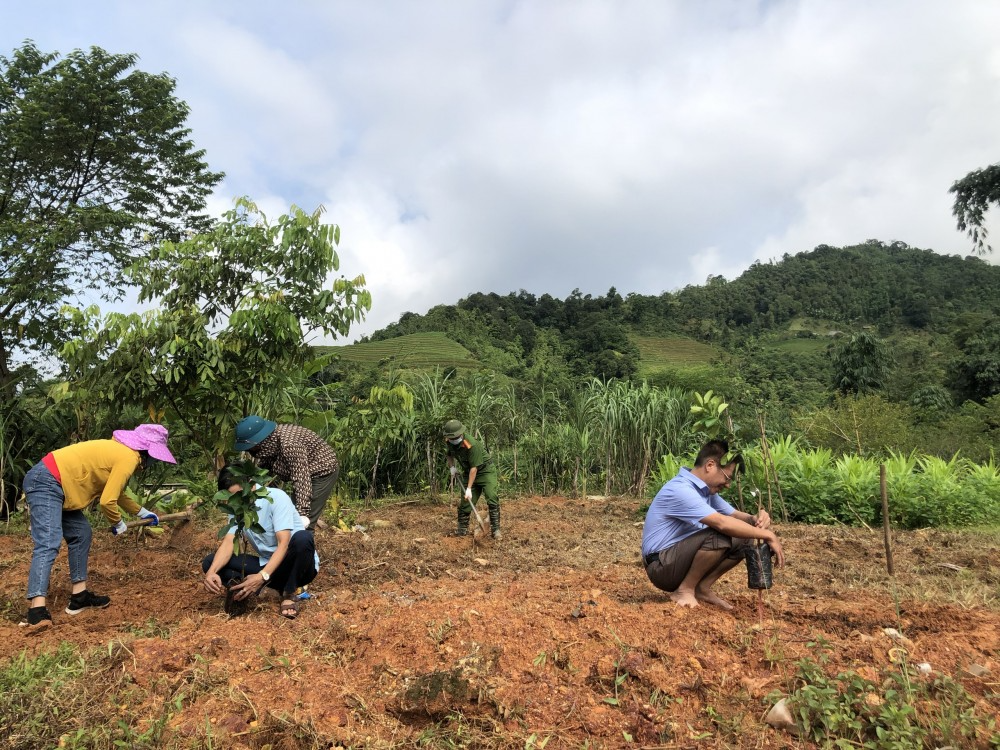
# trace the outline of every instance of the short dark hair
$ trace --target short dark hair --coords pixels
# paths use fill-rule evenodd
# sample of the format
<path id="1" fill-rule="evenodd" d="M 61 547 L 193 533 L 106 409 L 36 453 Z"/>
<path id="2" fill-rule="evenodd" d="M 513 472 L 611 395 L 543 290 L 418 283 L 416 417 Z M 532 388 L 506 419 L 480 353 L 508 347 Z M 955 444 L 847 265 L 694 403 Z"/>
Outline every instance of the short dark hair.
<path id="1" fill-rule="evenodd" d="M 221 491 L 228 491 L 231 486 L 242 483 L 237 478 L 233 471 L 234 465 L 230 464 L 223 467 L 220 471 L 218 477 L 218 489 Z"/>
<path id="2" fill-rule="evenodd" d="M 703 445 L 698 454 L 695 461 L 695 467 L 703 466 L 708 460 L 715 460 L 717 464 L 722 464 L 722 460 L 728 451 L 729 446 L 727 441 L 719 439 L 709 441 Z"/>

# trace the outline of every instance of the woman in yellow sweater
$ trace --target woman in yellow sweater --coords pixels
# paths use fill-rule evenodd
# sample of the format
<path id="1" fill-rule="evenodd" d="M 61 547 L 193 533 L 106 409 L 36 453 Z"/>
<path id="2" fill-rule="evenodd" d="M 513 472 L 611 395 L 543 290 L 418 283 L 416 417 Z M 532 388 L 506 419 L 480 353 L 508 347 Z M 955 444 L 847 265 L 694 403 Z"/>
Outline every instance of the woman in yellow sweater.
<path id="1" fill-rule="evenodd" d="M 75 615 L 87 608 L 104 608 L 110 604 L 110 597 L 97 595 L 87 589 L 88 559 L 93 531 L 83 511 L 95 497 L 100 497 L 100 507 L 116 535 L 126 530 L 118 507 L 129 513 L 159 523 L 156 514 L 141 507 L 124 494 L 126 483 L 135 471 L 142 468 L 150 458 L 177 463 L 167 446 L 168 430 L 160 424 L 141 424 L 134 430 L 118 430 L 113 433 L 113 439 L 85 441 L 49 453 L 26 474 L 23 486 L 29 510 L 34 548 L 29 574 L 27 597 L 30 601 L 26 625 L 41 629 L 51 624 L 51 615 L 45 606 L 52 566 L 60 548 L 62 539 L 66 539 L 72 589 L 67 614 Z"/>

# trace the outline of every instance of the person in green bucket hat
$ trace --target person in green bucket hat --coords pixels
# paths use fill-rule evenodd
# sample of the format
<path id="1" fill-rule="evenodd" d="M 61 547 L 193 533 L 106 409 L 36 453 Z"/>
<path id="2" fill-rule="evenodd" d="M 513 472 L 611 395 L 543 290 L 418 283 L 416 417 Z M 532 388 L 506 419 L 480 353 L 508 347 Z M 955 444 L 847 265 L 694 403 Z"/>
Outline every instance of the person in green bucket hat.
<path id="1" fill-rule="evenodd" d="M 502 539 L 500 524 L 500 503 L 498 493 L 498 478 L 495 465 L 483 446 L 477 441 L 467 436 L 465 427 L 458 419 L 453 419 L 444 424 L 443 435 L 447 443 L 447 461 L 452 478 L 458 475 L 460 466 L 463 474 L 464 486 L 462 499 L 458 502 L 456 535 L 466 536 L 473 506 L 481 496 L 485 496 L 488 508 L 493 539 Z"/>

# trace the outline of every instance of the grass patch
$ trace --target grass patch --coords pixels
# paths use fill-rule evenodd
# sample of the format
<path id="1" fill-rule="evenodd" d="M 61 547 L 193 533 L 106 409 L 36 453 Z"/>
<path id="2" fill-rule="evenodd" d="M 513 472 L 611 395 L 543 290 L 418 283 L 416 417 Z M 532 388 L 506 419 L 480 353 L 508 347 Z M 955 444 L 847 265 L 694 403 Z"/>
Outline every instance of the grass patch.
<path id="1" fill-rule="evenodd" d="M 143 624 L 133 624 L 127 628 L 127 632 L 138 638 L 153 638 L 168 639 L 172 631 L 171 627 L 167 624 L 161 623 L 154 617 L 149 617 Z"/>
<path id="2" fill-rule="evenodd" d="M 23 650 L 0 667 L 0 746 L 17 750 L 35 750 L 39 748 L 66 748 L 72 750 L 94 750 L 108 748 L 129 748 L 133 750 L 161 750 L 169 748 L 208 747 L 203 738 L 184 739 L 172 737 L 167 727 L 169 720 L 182 711 L 190 697 L 197 694 L 197 670 L 174 689 L 165 680 L 153 687 L 159 692 L 151 711 L 150 693 L 132 683 L 122 668 L 132 655 L 120 642 L 111 642 L 106 649 L 83 652 L 73 644 L 63 641 L 55 650 L 32 655 Z M 224 678 L 221 683 L 211 683 L 201 691 L 217 689 L 227 683 Z M 144 705 L 143 711 L 133 710 Z"/>
<path id="3" fill-rule="evenodd" d="M 317 354 L 336 353 L 345 360 L 366 364 L 377 364 L 385 362 L 393 362 L 402 368 L 411 369 L 419 369 L 439 367 L 476 368 L 480 366 L 469 350 L 440 332 L 426 332 L 406 335 L 384 341 L 361 343 L 344 346 L 314 347 Z"/>
<path id="4" fill-rule="evenodd" d="M 28 534 L 28 514 L 25 509 L 25 503 L 20 503 L 18 511 L 10 515 L 7 519 L 0 523 L 0 535 L 10 535 L 19 536 Z"/>
<path id="5" fill-rule="evenodd" d="M 64 641 L 56 651 L 31 657 L 24 652 L 19 653 L 0 669 L 0 692 L 3 696 L 0 706 L 0 737 L 5 737 L 6 747 L 23 749 L 59 746 L 60 737 L 79 726 L 79 720 L 87 714 L 87 704 L 91 699 L 88 688 L 82 683 L 88 671 L 86 661 L 74 646 Z"/>
<path id="6" fill-rule="evenodd" d="M 792 715 L 803 735 L 823 748 L 902 748 L 943 747 L 996 747 L 996 721 L 977 710 L 974 700 L 958 682 L 943 674 L 921 675 L 905 661 L 883 671 L 875 681 L 850 669 L 831 678 L 826 673 L 825 644 L 813 644 L 818 657 L 800 660 L 788 700 Z M 771 694 L 772 701 L 780 696 Z"/>

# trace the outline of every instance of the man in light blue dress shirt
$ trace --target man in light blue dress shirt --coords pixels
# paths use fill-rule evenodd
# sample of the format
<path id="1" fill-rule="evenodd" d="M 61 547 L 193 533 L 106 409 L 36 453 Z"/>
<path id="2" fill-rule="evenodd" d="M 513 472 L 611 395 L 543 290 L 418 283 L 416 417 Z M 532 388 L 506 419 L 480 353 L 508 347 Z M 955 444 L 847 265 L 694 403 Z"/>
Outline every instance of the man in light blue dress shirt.
<path id="1" fill-rule="evenodd" d="M 743 459 L 724 462 L 729 447 L 725 440 L 713 440 L 703 446 L 692 469 L 684 468 L 661 488 L 649 507 L 643 528 L 642 555 L 647 575 L 654 586 L 670 593 L 670 598 L 681 607 L 696 607 L 702 602 L 732 610 L 732 605 L 711 590 L 718 579 L 754 551 L 753 539 L 767 541 L 777 558 L 778 568 L 784 564 L 783 547 L 771 528 L 771 520 L 767 512 L 760 508 L 755 516 L 738 511 L 717 493 L 729 486 Z"/>

